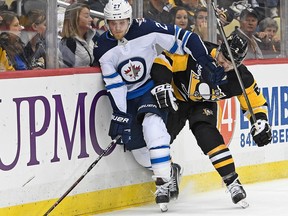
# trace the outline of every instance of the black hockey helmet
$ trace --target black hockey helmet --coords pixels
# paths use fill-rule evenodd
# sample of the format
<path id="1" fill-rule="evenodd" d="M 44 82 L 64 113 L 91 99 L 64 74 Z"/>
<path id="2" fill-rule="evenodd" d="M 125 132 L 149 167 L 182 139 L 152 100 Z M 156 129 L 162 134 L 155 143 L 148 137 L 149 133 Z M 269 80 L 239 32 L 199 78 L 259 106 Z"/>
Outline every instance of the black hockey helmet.
<path id="1" fill-rule="evenodd" d="M 235 33 L 228 36 L 227 41 L 229 45 L 231 52 L 234 58 L 235 63 L 238 65 L 243 61 L 247 54 L 248 50 L 248 41 L 244 38 L 241 37 L 237 34 Z M 224 56 L 227 60 L 231 61 L 231 59 L 227 50 L 226 46 L 224 42 L 223 41 L 220 47 L 220 50 Z"/>

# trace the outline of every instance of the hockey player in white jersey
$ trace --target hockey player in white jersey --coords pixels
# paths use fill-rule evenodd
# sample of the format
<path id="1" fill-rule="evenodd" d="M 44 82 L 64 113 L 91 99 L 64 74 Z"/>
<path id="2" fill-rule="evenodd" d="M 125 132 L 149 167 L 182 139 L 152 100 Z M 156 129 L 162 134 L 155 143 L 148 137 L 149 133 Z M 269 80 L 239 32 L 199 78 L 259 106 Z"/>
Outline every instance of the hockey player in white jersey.
<path id="1" fill-rule="evenodd" d="M 104 9 L 104 17 L 106 26 L 109 30 L 102 34 L 98 40 L 94 52 L 95 60 L 99 62 L 102 72 L 103 78 L 113 109 L 113 113 L 109 131 L 109 135 L 114 139 L 117 135 L 121 135 L 120 143 L 124 144 L 125 149 L 130 150 L 139 164 L 152 170 L 156 185 L 155 199 L 156 203 L 160 205 L 161 211 L 168 211 L 167 205 L 170 200 L 170 193 L 169 189 L 175 184 L 175 171 L 179 172 L 179 167 L 171 165 L 170 150 L 170 136 L 167 131 L 165 124 L 167 113 L 158 108 L 156 100 L 150 91 L 155 85 L 150 75 L 150 71 L 154 60 L 157 54 L 155 45 L 158 44 L 170 53 L 185 54 L 189 54 L 204 68 L 205 74 L 202 75 L 206 81 L 212 84 L 217 85 L 225 82 L 225 77 L 223 68 L 215 65 L 213 61 L 209 56 L 207 50 L 198 35 L 175 26 L 162 24 L 151 20 L 141 19 L 132 19 L 132 9 L 129 3 L 124 0 L 109 0 Z M 151 162 L 151 167 L 143 162 L 141 154 L 148 149 Z M 168 87 L 160 84 L 159 88 L 168 92 L 172 91 Z M 171 97 L 171 103 L 173 103 L 173 97 Z"/>

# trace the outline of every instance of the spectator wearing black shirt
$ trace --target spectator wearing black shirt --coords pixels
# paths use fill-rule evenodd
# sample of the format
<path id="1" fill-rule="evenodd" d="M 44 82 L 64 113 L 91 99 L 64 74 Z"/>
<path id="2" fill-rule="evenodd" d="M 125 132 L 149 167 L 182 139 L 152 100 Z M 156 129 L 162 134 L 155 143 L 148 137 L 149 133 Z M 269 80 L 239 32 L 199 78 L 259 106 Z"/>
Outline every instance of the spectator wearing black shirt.
<path id="1" fill-rule="evenodd" d="M 155 21 L 167 24 L 170 22 L 170 14 L 169 12 L 171 8 L 166 6 L 170 4 L 169 3 L 168 0 L 149 0 L 146 6 L 146 8 L 144 8 L 144 17 L 146 18 L 155 20 Z"/>

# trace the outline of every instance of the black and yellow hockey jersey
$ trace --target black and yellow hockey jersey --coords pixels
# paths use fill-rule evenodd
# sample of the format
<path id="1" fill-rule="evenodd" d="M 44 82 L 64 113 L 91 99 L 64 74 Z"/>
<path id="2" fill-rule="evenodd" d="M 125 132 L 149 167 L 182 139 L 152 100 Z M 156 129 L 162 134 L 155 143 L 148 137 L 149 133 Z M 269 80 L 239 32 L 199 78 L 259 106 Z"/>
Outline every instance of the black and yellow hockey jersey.
<path id="1" fill-rule="evenodd" d="M 181 56 L 164 52 L 155 59 L 152 69 L 152 77 L 156 83 L 163 83 L 167 82 L 172 83 L 175 95 L 178 100 L 199 102 L 204 101 L 217 101 L 221 99 L 231 98 L 236 95 L 240 103 L 241 108 L 248 119 L 250 119 L 250 114 L 248 111 L 248 107 L 235 71 L 233 70 L 227 72 L 227 77 L 228 83 L 214 87 L 212 87 L 201 78 L 201 72 L 199 73 L 197 69 L 198 68 L 197 63 L 191 56 L 187 55 Z M 238 68 L 239 73 L 242 78 L 245 89 L 255 115 L 260 115 L 259 118 L 267 119 L 267 105 L 266 100 L 257 85 L 252 74 L 245 65 L 241 64 Z M 218 45 L 207 42 L 205 44 L 212 57 L 215 59 Z"/>

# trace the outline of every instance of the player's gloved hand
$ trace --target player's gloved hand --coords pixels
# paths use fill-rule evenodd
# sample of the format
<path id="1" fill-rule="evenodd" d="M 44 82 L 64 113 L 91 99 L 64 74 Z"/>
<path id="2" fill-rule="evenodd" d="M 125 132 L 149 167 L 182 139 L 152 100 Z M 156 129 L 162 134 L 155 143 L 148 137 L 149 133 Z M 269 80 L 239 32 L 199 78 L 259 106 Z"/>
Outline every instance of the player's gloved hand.
<path id="1" fill-rule="evenodd" d="M 205 81 L 210 83 L 214 85 L 219 85 L 227 83 L 227 77 L 224 71 L 224 68 L 220 66 L 217 66 L 215 62 L 212 57 L 208 55 L 203 55 L 205 56 L 202 56 L 197 59 L 198 65 L 198 70 L 200 70 L 202 76 Z"/>
<path id="2" fill-rule="evenodd" d="M 167 83 L 165 84 L 158 85 L 151 90 L 152 95 L 155 97 L 157 102 L 160 109 L 168 109 L 172 111 L 176 111 L 178 110 L 178 106 L 176 102 L 176 99 L 174 95 L 174 91 L 171 84 Z"/>
<path id="3" fill-rule="evenodd" d="M 110 124 L 109 135 L 113 140 L 117 135 L 121 135 L 121 138 L 122 142 L 117 142 L 117 144 L 127 144 L 131 139 L 131 127 L 132 117 L 130 114 L 119 111 L 114 111 L 112 115 L 111 123 Z"/>
<path id="4" fill-rule="evenodd" d="M 267 120 L 259 119 L 256 121 L 257 122 L 253 124 L 250 132 L 253 138 L 253 139 L 258 146 L 261 147 L 270 143 L 272 139 L 271 128 Z"/>

